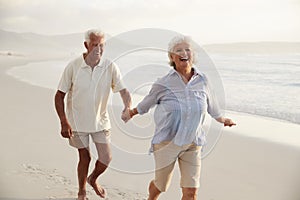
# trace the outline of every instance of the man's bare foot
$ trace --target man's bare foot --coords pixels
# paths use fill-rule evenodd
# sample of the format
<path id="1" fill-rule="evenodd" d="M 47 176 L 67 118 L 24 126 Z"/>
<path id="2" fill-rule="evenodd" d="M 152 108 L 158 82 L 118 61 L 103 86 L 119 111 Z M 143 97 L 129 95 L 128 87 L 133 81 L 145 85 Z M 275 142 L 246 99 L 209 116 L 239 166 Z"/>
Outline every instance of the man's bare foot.
<path id="1" fill-rule="evenodd" d="M 92 186 L 97 195 L 98 195 L 102 198 L 105 198 L 106 197 L 106 193 L 105 189 L 96 183 L 96 181 L 93 181 L 91 177 L 89 176 L 87 179 L 88 184 Z"/>

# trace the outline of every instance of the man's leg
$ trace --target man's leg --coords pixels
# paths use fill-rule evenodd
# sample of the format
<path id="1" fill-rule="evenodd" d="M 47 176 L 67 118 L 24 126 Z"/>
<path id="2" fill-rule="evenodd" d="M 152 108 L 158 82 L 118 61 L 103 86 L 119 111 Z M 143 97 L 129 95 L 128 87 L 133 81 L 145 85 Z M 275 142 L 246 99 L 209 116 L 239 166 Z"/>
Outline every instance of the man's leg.
<path id="1" fill-rule="evenodd" d="M 77 168 L 78 179 L 79 185 L 78 199 L 84 199 L 86 195 L 86 184 L 88 172 L 89 166 L 90 160 L 91 162 L 91 157 L 88 149 L 86 148 L 81 148 L 83 149 L 78 149 L 79 155 L 79 162 Z"/>
<path id="2" fill-rule="evenodd" d="M 197 194 L 198 188 L 182 188 L 182 194 L 183 192 L 182 200 L 197 200 Z"/>
<path id="3" fill-rule="evenodd" d="M 95 164 L 95 167 L 93 171 L 88 178 L 88 183 L 92 186 L 98 196 L 105 198 L 105 191 L 101 186 L 96 183 L 97 178 L 106 170 L 108 166 L 111 161 L 112 157 L 111 156 L 110 144 L 108 143 L 95 143 L 98 155 L 98 158 Z"/>

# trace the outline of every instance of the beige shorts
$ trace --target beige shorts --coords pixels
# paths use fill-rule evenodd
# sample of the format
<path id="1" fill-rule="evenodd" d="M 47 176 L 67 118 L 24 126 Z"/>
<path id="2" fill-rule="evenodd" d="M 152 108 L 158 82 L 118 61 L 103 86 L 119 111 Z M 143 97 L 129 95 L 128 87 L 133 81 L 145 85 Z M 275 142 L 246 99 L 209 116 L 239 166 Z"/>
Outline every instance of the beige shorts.
<path id="1" fill-rule="evenodd" d="M 200 185 L 201 158 L 201 146 L 197 146 L 193 143 L 188 145 L 180 146 L 175 145 L 173 142 L 166 141 L 161 143 L 153 145 L 154 150 L 155 166 L 156 166 L 154 183 L 157 188 L 162 192 L 166 191 L 170 184 L 172 176 L 175 163 L 177 159 L 179 165 L 181 176 L 180 186 L 184 188 L 198 188 Z"/>
<path id="2" fill-rule="evenodd" d="M 89 137 L 90 135 L 94 143 L 110 143 L 110 130 L 104 130 L 102 131 L 91 133 L 79 132 L 73 131 L 73 135 L 69 140 L 69 144 L 77 149 L 86 148 L 89 146 Z"/>

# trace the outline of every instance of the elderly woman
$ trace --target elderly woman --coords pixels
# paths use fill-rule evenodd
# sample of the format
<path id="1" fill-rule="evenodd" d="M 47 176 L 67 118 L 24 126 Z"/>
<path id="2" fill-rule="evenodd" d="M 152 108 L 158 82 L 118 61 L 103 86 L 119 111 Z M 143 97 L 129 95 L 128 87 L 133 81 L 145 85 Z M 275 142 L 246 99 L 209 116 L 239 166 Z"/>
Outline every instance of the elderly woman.
<path id="1" fill-rule="evenodd" d="M 152 142 L 152 149 L 154 153 L 155 163 L 155 179 L 150 182 L 149 189 L 149 200 L 153 200 L 157 199 L 161 192 L 166 191 L 170 183 L 175 162 L 178 161 L 181 175 L 181 179 L 180 184 L 182 188 L 183 200 L 191 199 L 196 200 L 200 181 L 201 157 L 201 148 L 205 143 L 205 136 L 202 130 L 202 124 L 204 120 L 205 113 L 207 112 L 215 119 L 226 126 L 232 126 L 236 124 L 230 119 L 224 117 L 219 108 L 216 101 L 209 92 L 207 80 L 206 76 L 197 69 L 194 65 L 194 59 L 191 38 L 184 36 L 176 36 L 169 44 L 169 53 L 170 65 L 173 67 L 168 74 L 156 81 L 153 85 L 148 95 L 140 102 L 136 108 L 123 113 L 123 120 L 126 122 L 136 114 L 143 114 L 149 111 L 150 108 L 156 105 L 154 116 L 155 122 L 155 133 Z"/>

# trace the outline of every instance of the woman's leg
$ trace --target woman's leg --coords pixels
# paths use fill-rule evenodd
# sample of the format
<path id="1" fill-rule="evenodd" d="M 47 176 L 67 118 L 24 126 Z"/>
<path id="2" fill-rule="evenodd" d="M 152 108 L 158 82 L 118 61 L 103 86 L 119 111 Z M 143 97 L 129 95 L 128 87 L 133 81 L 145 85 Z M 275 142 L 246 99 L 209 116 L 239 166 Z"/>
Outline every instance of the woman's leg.
<path id="1" fill-rule="evenodd" d="M 155 186 L 154 181 L 151 181 L 149 185 L 149 195 L 148 200 L 157 200 L 159 195 L 160 195 L 161 191 Z"/>

